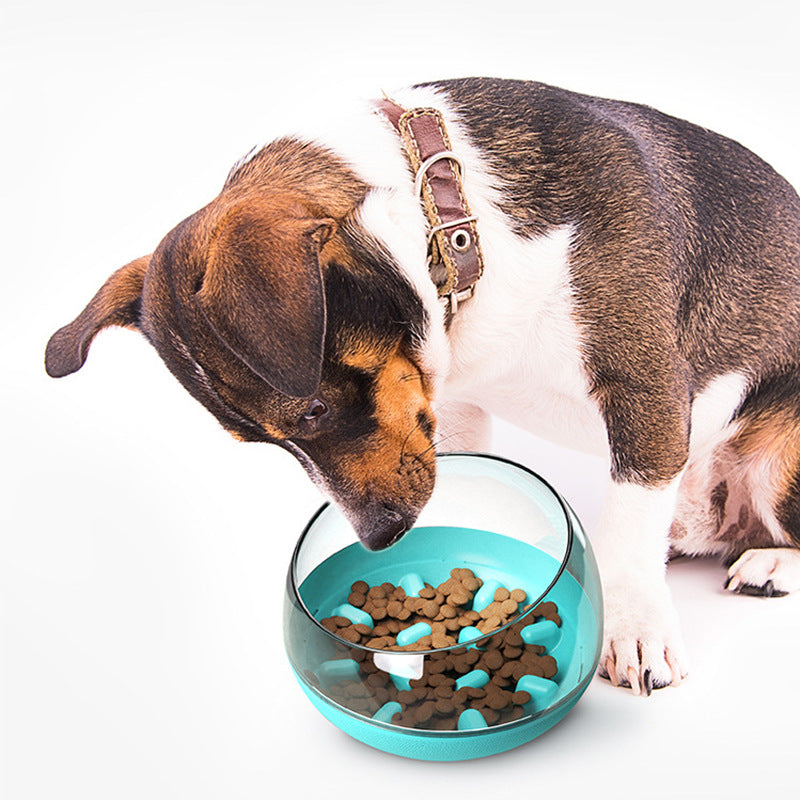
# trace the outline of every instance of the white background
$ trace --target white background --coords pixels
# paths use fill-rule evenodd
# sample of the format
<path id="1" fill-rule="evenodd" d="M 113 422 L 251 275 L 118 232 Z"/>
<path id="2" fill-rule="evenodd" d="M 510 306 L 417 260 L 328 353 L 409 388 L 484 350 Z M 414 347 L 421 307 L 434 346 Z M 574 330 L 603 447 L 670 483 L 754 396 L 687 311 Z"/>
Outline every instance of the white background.
<path id="1" fill-rule="evenodd" d="M 749 146 L 800 186 L 798 14 L 796 3 L 445 2 L 353 3 L 140 0 L 122 9 L 109 2 L 2 2 L 0 22 L 2 116 L 1 139 L 2 505 L 3 709 L 3 786 L 8 798 L 216 798 L 410 796 L 453 792 L 478 797 L 548 796 L 732 798 L 786 796 L 797 791 L 800 634 L 800 597 L 768 600 L 724 595 L 722 567 L 712 562 L 676 562 L 668 571 L 691 657 L 691 675 L 684 685 L 640 700 L 597 679 L 567 720 L 527 747 L 487 760 L 452 765 L 412 762 L 372 750 L 346 737 L 319 716 L 295 685 L 282 650 L 280 622 L 284 574 L 295 539 L 321 499 L 290 455 L 269 446 L 236 444 L 179 386 L 143 339 L 130 331 L 109 331 L 98 337 L 83 371 L 57 382 L 46 378 L 41 364 L 47 336 L 76 315 L 113 268 L 150 251 L 171 227 L 215 196 L 232 162 L 256 143 L 291 131 L 312 115 L 323 124 L 339 98 L 367 97 L 414 81 L 475 74 L 538 79 L 580 91 L 646 103 L 727 134 Z M 503 425 L 496 429 L 494 449 L 538 469 L 568 497 L 591 532 L 598 515 L 603 474 L 597 461 L 553 448 Z"/>

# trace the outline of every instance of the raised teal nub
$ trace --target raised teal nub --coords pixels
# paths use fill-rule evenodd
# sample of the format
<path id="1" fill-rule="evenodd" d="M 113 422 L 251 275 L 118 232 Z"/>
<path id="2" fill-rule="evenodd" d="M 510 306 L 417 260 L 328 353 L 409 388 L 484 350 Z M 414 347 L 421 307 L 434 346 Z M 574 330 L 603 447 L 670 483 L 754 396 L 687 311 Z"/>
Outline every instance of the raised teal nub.
<path id="1" fill-rule="evenodd" d="M 466 687 L 480 688 L 487 684 L 489 680 L 489 676 L 487 672 L 481 669 L 475 669 L 457 679 L 455 682 L 456 689 L 460 689 Z"/>
<path id="2" fill-rule="evenodd" d="M 486 579 L 475 594 L 472 607 L 474 611 L 480 612 L 494 601 L 494 596 L 497 589 L 504 588 L 503 584 L 499 581 L 495 579 Z"/>
<path id="3" fill-rule="evenodd" d="M 391 701 L 386 703 L 373 714 L 372 719 L 383 722 L 391 722 L 394 714 L 402 712 L 402 706 L 397 702 Z"/>
<path id="4" fill-rule="evenodd" d="M 458 721 L 458 730 L 465 730 L 487 728 L 488 726 L 486 721 L 478 709 L 468 709 L 460 714 Z"/>
<path id="5" fill-rule="evenodd" d="M 413 625 L 399 632 L 396 637 L 397 644 L 400 646 L 406 646 L 414 643 L 423 637 L 431 634 L 432 630 L 431 625 L 421 622 Z"/>
<path id="6" fill-rule="evenodd" d="M 332 616 L 341 616 L 347 618 L 354 624 L 362 624 L 366 625 L 372 629 L 373 625 L 372 617 L 366 612 L 349 604 L 342 604 L 333 609 Z"/>
<path id="7" fill-rule="evenodd" d="M 515 691 L 523 691 L 528 692 L 531 696 L 531 701 L 537 711 L 549 707 L 559 688 L 558 683 L 542 677 L 531 675 L 524 675 L 517 683 Z"/>
<path id="8" fill-rule="evenodd" d="M 407 596 L 415 597 L 419 597 L 419 592 L 426 586 L 420 575 L 416 573 L 408 573 L 399 579 L 398 584 L 405 592 Z"/>
<path id="9" fill-rule="evenodd" d="M 539 645 L 551 649 L 558 643 L 561 637 L 561 630 L 557 624 L 549 620 L 542 619 L 521 629 L 520 634 L 525 643 L 531 645 Z"/>

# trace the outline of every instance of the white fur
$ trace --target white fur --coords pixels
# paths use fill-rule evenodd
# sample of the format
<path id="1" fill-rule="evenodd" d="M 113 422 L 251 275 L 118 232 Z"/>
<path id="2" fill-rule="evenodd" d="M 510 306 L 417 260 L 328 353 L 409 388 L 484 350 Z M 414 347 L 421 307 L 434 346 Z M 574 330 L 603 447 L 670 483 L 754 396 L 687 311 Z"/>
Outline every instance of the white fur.
<path id="1" fill-rule="evenodd" d="M 738 372 L 731 372 L 713 379 L 692 402 L 690 451 L 698 453 L 703 449 L 708 447 L 709 442 L 716 438 L 720 431 L 725 430 L 743 401 L 748 385 L 748 376 Z"/>
<path id="2" fill-rule="evenodd" d="M 681 484 L 676 507 L 673 548 L 674 552 L 693 556 L 725 553 L 725 547 L 715 536 L 719 526 L 710 509 L 709 499 L 714 488 L 734 467 L 735 456 L 726 445 L 740 429 L 739 423 L 731 421 L 743 401 L 748 385 L 747 377 L 740 373 L 729 373 L 712 380 L 692 403 L 689 460 Z"/>
<path id="3" fill-rule="evenodd" d="M 491 417 L 486 411 L 479 407 L 471 404 L 452 401 L 437 406 L 437 447 L 444 451 L 489 452 L 491 443 Z"/>
<path id="4" fill-rule="evenodd" d="M 665 579 L 668 533 L 673 516 L 681 475 L 661 487 L 645 487 L 630 483 L 610 481 L 595 543 L 603 587 L 605 615 L 604 642 L 600 665 L 615 684 L 629 685 L 637 693 L 646 685 L 648 672 L 653 686 L 679 682 L 687 673 L 685 650 L 676 615 Z"/>

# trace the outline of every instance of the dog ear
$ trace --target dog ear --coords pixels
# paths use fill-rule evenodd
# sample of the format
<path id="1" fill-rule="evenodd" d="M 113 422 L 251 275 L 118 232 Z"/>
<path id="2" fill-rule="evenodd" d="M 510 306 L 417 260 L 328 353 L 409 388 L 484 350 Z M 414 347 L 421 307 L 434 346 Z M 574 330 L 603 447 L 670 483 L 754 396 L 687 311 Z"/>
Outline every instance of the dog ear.
<path id="1" fill-rule="evenodd" d="M 326 308 L 319 250 L 332 234 L 336 222 L 328 219 L 289 218 L 269 219 L 255 210 L 238 208 L 225 219 L 210 250 L 206 273 L 196 297 L 200 308 L 219 339 L 256 374 L 279 392 L 292 397 L 308 397 L 316 392 L 321 380 L 326 324 Z"/>
<path id="2" fill-rule="evenodd" d="M 112 274 L 77 318 L 54 333 L 46 346 L 45 367 L 50 377 L 63 377 L 76 371 L 83 366 L 91 343 L 97 333 L 107 326 L 119 326 L 138 329 L 138 316 L 145 273 L 150 260 L 150 255 L 132 261 Z"/>

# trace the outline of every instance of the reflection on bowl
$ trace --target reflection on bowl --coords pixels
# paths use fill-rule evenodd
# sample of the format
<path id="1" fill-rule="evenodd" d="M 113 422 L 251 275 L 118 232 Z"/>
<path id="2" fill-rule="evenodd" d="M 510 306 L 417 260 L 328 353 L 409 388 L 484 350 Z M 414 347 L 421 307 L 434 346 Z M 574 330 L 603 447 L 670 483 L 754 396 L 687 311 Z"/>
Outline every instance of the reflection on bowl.
<path id="1" fill-rule="evenodd" d="M 585 534 L 571 509 L 545 481 L 524 467 L 496 457 L 476 454 L 445 454 L 437 457 L 437 487 L 414 528 L 389 549 L 372 553 L 361 546 L 349 524 L 333 505 L 323 506 L 309 523 L 295 550 L 287 578 L 284 631 L 287 654 L 302 689 L 325 717 L 355 738 L 381 750 L 425 760 L 458 760 L 490 755 L 524 744 L 554 725 L 574 706 L 589 684 L 598 662 L 602 635 L 602 601 L 597 568 Z"/>

